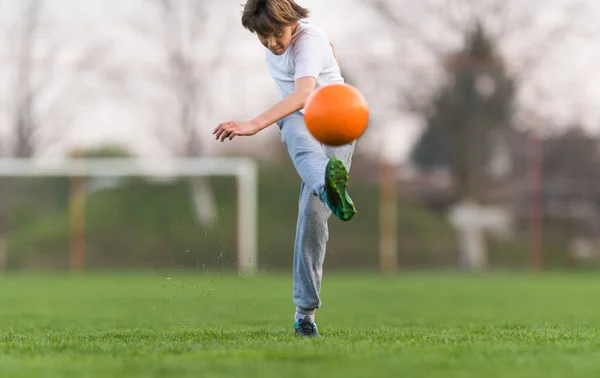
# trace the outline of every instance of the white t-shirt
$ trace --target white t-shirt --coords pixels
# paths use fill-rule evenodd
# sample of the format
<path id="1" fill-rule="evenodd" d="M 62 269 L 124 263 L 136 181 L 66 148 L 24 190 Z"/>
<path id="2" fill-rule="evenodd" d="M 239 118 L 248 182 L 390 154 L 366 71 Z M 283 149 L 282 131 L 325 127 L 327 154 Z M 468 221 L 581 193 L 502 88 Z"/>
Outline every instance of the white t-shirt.
<path id="1" fill-rule="evenodd" d="M 317 81 L 317 88 L 328 84 L 344 82 L 340 69 L 327 36 L 320 28 L 302 21 L 292 37 L 290 47 L 281 55 L 276 55 L 266 48 L 266 60 L 268 69 L 276 84 L 282 99 L 291 94 L 294 90 L 296 80 L 303 77 L 315 77 Z"/>

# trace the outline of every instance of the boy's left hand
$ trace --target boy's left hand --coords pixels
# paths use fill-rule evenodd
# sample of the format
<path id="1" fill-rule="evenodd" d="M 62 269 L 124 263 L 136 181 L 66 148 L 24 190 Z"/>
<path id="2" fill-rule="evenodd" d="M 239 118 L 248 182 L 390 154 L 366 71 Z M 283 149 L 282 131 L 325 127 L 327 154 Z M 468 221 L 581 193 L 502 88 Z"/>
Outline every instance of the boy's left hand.
<path id="1" fill-rule="evenodd" d="M 260 131 L 260 127 L 252 122 L 243 122 L 232 121 L 228 122 L 222 123 L 212 132 L 216 135 L 216 140 L 220 140 L 222 142 L 226 139 L 232 140 L 235 136 L 249 136 L 254 135 Z"/>

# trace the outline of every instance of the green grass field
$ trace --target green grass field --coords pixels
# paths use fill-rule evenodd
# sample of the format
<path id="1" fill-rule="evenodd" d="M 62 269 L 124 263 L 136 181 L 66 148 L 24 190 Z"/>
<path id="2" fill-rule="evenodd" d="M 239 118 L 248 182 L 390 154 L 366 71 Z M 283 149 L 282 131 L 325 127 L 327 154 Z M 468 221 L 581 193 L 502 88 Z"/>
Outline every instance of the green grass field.
<path id="1" fill-rule="evenodd" d="M 542 276 L 499 274 L 486 276 L 443 274 L 407 274 L 393 277 L 359 274 L 328 274 L 323 285 L 323 306 L 317 317 L 323 339 L 301 341 L 292 332 L 291 279 L 289 275 L 268 275 L 252 278 L 203 273 L 160 274 L 92 274 L 85 276 L 49 275 L 11 275 L 0 277 L 0 377 L 307 377 L 311 374 L 326 377 L 561 377 L 599 377 L 600 370 L 600 276 L 592 274 L 551 274 Z"/>

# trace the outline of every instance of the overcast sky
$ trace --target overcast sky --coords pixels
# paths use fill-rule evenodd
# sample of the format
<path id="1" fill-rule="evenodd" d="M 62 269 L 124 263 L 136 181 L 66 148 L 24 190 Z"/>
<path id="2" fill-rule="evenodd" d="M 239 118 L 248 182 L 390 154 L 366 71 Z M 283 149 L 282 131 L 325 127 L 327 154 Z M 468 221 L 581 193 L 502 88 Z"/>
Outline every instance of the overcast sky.
<path id="1" fill-rule="evenodd" d="M 151 28 L 156 19 L 152 9 L 139 0 L 47 0 L 44 10 L 44 38 L 41 44 L 60 46 L 64 63 L 54 69 L 56 91 L 47 97 L 58 99 L 44 117 L 43 121 L 48 140 L 61 140 L 42 150 L 45 155 L 58 155 L 75 145 L 93 146 L 108 142 L 125 144 L 141 155 L 164 156 L 170 152 L 163 142 L 164 133 L 156 132 L 156 127 L 169 130 L 168 110 L 159 110 L 155 105 L 161 101 L 161 88 L 136 77 L 140 68 L 157 64 L 157 51 L 150 35 L 142 36 L 130 27 L 134 24 Z M 392 159 L 404 160 L 418 133 L 421 120 L 394 107 L 397 91 L 394 85 L 399 79 L 418 84 L 421 77 L 425 84 L 435 68 L 427 58 L 410 49 L 398 51 L 397 37 L 387 26 L 357 0 L 302 0 L 298 3 L 313 9 L 311 21 L 324 29 L 335 44 L 344 70 L 352 74 L 369 100 L 378 128 L 386 138 L 376 140 L 373 132 L 365 140 L 364 147 L 383 152 Z M 527 2 L 514 1 L 516 14 L 523 7 L 533 8 L 534 22 L 527 32 L 502 42 L 501 48 L 509 67 L 518 67 L 526 59 L 538 60 L 536 69 L 520 93 L 520 106 L 557 123 L 580 121 L 590 130 L 600 131 L 600 75 L 596 67 L 600 58 L 600 34 L 597 30 L 600 18 L 600 2 L 592 0 L 587 20 L 577 27 L 587 38 L 570 38 L 546 55 L 535 57 L 536 37 L 564 21 L 564 7 L 568 0 L 531 0 Z M 210 73 L 210 111 L 200 115 L 210 154 L 218 154 L 228 147 L 210 141 L 210 131 L 220 122 L 232 119 L 250 119 L 277 100 L 277 93 L 264 65 L 264 52 L 254 36 L 243 30 L 239 21 L 241 0 L 211 0 L 211 33 L 198 49 L 200 62 L 218 50 L 224 51 L 225 58 L 219 69 Z M 67 95 L 59 92 L 69 76 L 67 67 L 70 59 L 94 45 L 110 46 L 109 52 L 102 56 L 102 67 L 123 71 L 129 88 L 124 94 L 94 75 L 86 75 L 70 85 Z M 3 35 L 0 50 L 5 69 L 0 71 L 2 82 L 11 82 L 10 48 L 7 25 L 15 25 L 21 0 L 0 0 L 0 23 Z M 442 31 L 433 16 L 421 14 L 418 1 L 398 0 L 400 11 L 420 19 L 426 32 L 443 46 L 458 46 L 458 38 Z M 239 139 L 228 148 L 247 150 L 270 143 L 278 143 L 275 127 L 253 138 Z M 0 125 L 5 129 L 8 122 L 10 93 L 5 85 L 0 90 L 1 103 Z M 379 68 L 373 72 L 373 60 Z"/>

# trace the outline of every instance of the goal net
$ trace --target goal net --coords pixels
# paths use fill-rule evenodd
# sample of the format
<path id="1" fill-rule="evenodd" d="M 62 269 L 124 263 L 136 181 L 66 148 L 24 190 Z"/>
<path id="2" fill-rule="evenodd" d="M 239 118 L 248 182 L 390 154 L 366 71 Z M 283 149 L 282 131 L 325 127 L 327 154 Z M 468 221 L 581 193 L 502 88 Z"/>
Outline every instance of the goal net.
<path id="1" fill-rule="evenodd" d="M 185 269 L 189 266 L 208 269 L 212 265 L 234 267 L 240 274 L 254 274 L 257 270 L 257 223 L 258 209 L 257 166 L 253 160 L 242 158 L 141 159 L 136 158 L 76 158 L 58 160 L 36 159 L 0 159 L 0 267 L 44 267 L 67 266 L 76 271 L 90 266 L 134 268 L 151 265 Z M 214 225 L 203 224 L 199 219 L 203 210 L 197 198 L 204 194 L 194 183 L 202 182 L 209 181 L 218 216 Z"/>

